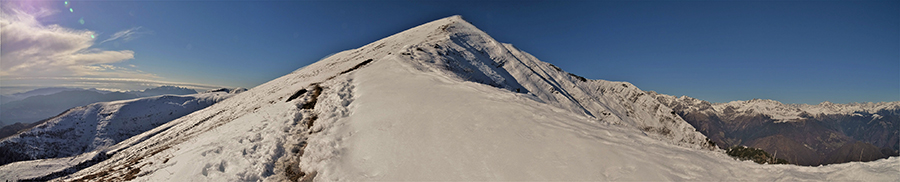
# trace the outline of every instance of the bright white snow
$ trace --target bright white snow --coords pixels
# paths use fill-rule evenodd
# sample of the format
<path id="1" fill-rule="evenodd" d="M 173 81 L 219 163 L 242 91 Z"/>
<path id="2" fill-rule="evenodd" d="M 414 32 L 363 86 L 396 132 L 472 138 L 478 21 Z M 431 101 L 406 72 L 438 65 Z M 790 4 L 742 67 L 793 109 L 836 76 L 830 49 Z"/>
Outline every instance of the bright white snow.
<path id="1" fill-rule="evenodd" d="M 416 27 L 356 49 L 341 52 L 200 111 L 196 112 L 124 141 L 110 148 L 110 159 L 61 179 L 164 181 L 278 181 L 314 178 L 319 181 L 344 180 L 350 181 L 367 180 L 603 180 L 782 181 L 860 180 L 864 181 L 893 180 L 900 178 L 900 159 L 895 157 L 866 163 L 855 162 L 821 167 L 804 167 L 788 165 L 762 165 L 747 161 L 735 161 L 719 150 L 708 150 L 702 136 L 665 106 L 628 83 L 597 80 L 581 80 L 508 45 L 500 44 L 456 15 Z"/>
<path id="2" fill-rule="evenodd" d="M 376 181 L 417 180 L 568 180 L 673 181 L 751 180 L 760 181 L 783 180 L 889 180 L 897 178 L 898 158 L 873 162 L 884 171 L 858 171 L 850 175 L 840 169 L 870 167 L 874 164 L 852 163 L 839 168 L 835 165 L 817 168 L 782 165 L 764 165 L 733 160 L 719 152 L 683 148 L 648 137 L 638 130 L 597 123 L 589 119 L 536 101 L 525 95 L 501 90 L 481 84 L 458 81 L 431 73 L 418 71 L 396 59 L 388 57 L 356 73 L 353 78 L 357 85 L 356 98 L 351 105 L 355 111 L 327 136 L 311 136 L 311 142 L 333 143 L 335 151 L 325 152 L 328 156 L 337 153 L 333 159 L 309 167 L 319 170 L 319 180 Z M 317 153 L 308 153 L 303 159 L 314 159 Z"/>

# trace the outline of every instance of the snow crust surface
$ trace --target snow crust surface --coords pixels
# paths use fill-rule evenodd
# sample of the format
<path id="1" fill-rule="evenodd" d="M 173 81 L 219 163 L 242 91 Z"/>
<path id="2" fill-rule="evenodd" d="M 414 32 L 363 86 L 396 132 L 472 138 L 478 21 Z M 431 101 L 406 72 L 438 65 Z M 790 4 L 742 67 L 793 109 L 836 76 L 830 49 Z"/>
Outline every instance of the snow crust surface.
<path id="1" fill-rule="evenodd" d="M 736 161 L 705 143 L 705 137 L 654 98 L 629 83 L 580 79 L 511 46 L 497 42 L 458 16 L 453 16 L 419 26 L 356 49 L 341 52 L 216 104 L 119 143 L 108 150 L 109 159 L 58 180 L 215 181 L 283 181 L 288 180 L 345 181 L 383 180 L 614 180 L 669 181 L 673 180 L 714 181 L 748 180 L 755 181 L 811 181 L 832 180 L 888 181 L 900 178 L 900 159 L 895 157 L 866 163 L 857 162 L 819 167 L 804 167 L 788 165 L 761 165 L 748 161 Z"/>

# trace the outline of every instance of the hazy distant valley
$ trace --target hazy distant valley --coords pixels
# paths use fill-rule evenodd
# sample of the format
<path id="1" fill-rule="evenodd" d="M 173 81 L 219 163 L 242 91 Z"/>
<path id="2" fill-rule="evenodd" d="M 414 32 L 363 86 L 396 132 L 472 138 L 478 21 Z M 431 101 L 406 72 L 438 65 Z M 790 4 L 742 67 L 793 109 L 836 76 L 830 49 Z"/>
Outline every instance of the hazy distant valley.
<path id="1" fill-rule="evenodd" d="M 129 99 L 152 96 L 170 94 L 180 95 L 197 93 L 197 91 L 185 88 L 169 86 L 164 86 L 137 91 L 114 92 L 92 89 L 68 88 L 59 87 L 35 89 L 31 91 L 6 95 L 0 98 L 0 122 L 0 126 L 18 123 L 29 124 L 57 115 L 70 108 L 81 106 L 97 102 L 102 102 Z"/>

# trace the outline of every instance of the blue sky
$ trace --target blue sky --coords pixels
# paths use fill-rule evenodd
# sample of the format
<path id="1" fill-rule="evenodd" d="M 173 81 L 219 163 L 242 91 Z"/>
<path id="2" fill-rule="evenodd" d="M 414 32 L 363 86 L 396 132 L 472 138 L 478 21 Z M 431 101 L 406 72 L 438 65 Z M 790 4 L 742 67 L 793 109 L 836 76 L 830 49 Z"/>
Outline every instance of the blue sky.
<path id="1" fill-rule="evenodd" d="M 641 2 L 555 1 L 263 1 L 67 1 L 3 1 L 2 61 L 0 67 L 0 91 L 4 94 L 29 88 L 49 86 L 98 87 L 114 90 L 139 89 L 159 85 L 178 85 L 201 89 L 220 86 L 233 87 L 253 87 L 316 61 L 329 54 L 355 48 L 429 21 L 458 14 L 499 41 L 509 43 L 565 70 L 588 78 L 631 82 L 642 89 L 678 96 L 685 95 L 714 102 L 762 98 L 791 103 L 816 104 L 825 100 L 837 103 L 900 101 L 900 1 L 736 1 L 645 1 Z"/>

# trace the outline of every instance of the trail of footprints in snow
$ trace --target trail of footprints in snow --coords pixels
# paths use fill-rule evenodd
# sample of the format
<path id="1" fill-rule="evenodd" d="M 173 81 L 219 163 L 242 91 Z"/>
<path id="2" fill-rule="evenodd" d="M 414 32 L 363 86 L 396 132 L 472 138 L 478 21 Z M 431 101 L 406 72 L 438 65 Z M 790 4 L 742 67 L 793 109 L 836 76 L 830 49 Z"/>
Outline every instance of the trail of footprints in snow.
<path id="1" fill-rule="evenodd" d="M 272 159 L 276 162 L 267 169 L 268 176 L 279 172 L 292 181 L 312 181 L 318 172 L 314 171 L 307 174 L 299 168 L 300 158 L 306 151 L 307 137 L 323 130 L 322 126 L 314 127 L 314 121 L 321 120 L 314 110 L 322 93 L 330 91 L 323 87 L 321 83 L 332 81 L 336 77 L 353 71 L 372 62 L 371 58 L 358 64 L 353 67 L 327 79 L 322 82 L 314 83 L 309 86 L 310 91 L 303 89 L 295 93 L 284 102 L 289 102 L 307 94 L 306 101 L 297 105 L 300 111 L 294 118 L 290 128 L 285 128 L 283 132 L 294 133 L 283 139 L 279 139 L 276 154 Z M 170 148 L 172 144 L 150 151 L 147 155 L 135 156 L 128 159 L 124 166 L 111 168 L 84 176 L 74 181 L 95 180 L 130 180 L 140 176 L 142 167 L 153 163 L 138 164 L 146 157 L 154 155 Z M 349 111 L 346 107 L 352 102 L 352 80 L 348 79 L 335 89 L 337 98 L 330 98 L 342 102 L 325 109 L 329 114 L 326 119 L 333 121 L 348 115 Z M 195 128 L 221 114 L 226 110 L 222 110 L 206 117 L 189 128 L 181 128 L 185 131 L 177 132 L 183 135 L 195 135 L 212 130 L 226 123 L 221 123 L 207 128 L 200 132 L 186 132 L 190 128 Z M 220 162 L 206 164 L 200 174 L 207 175 L 214 171 L 224 172 L 229 165 L 225 160 Z M 205 152 L 202 155 L 217 154 L 222 153 L 220 148 Z M 261 136 L 246 139 L 249 143 L 263 140 Z M 109 176 L 120 170 L 128 171 L 122 176 Z M 244 156 L 254 152 L 257 148 L 253 146 L 250 151 L 244 151 Z M 162 163 L 168 163 L 171 156 L 165 156 Z M 284 148 L 288 150 L 296 155 L 285 155 Z M 293 127 L 302 122 L 307 127 Z M 225 120 L 234 120 L 236 115 L 229 118 L 221 118 Z M 265 125 L 258 128 L 260 130 L 267 127 Z M 296 143 L 283 141 L 299 141 Z"/>
<path id="2" fill-rule="evenodd" d="M 308 174 L 302 171 L 299 166 L 300 160 L 304 153 L 307 146 L 307 139 L 309 135 L 322 131 L 323 127 L 313 128 L 315 121 L 320 118 L 314 109 L 325 89 L 321 84 L 325 82 L 331 81 L 336 77 L 353 71 L 372 62 L 374 59 L 368 59 L 341 73 L 331 77 L 322 82 L 314 83 L 308 86 L 309 90 L 305 89 L 298 90 L 284 102 L 289 102 L 308 93 L 308 97 L 307 101 L 299 105 L 301 122 L 306 125 L 305 133 L 296 128 L 292 129 L 286 128 L 285 132 L 297 133 L 288 141 L 300 141 L 296 144 L 285 143 L 283 148 L 290 148 L 291 153 L 295 153 L 294 157 L 284 157 L 276 162 L 277 168 L 283 169 L 283 173 L 287 176 L 290 181 L 311 181 L 318 173 L 314 171 Z M 351 83 L 353 79 L 348 79 L 344 85 L 340 85 L 341 88 L 335 88 L 337 93 L 338 98 L 332 98 L 341 102 L 333 108 L 327 108 L 331 114 L 329 118 L 343 117 L 348 115 L 347 107 L 352 101 L 352 93 L 353 87 Z M 219 165 L 219 169 L 224 169 L 224 163 Z M 207 163 L 207 168 L 214 167 Z"/>

